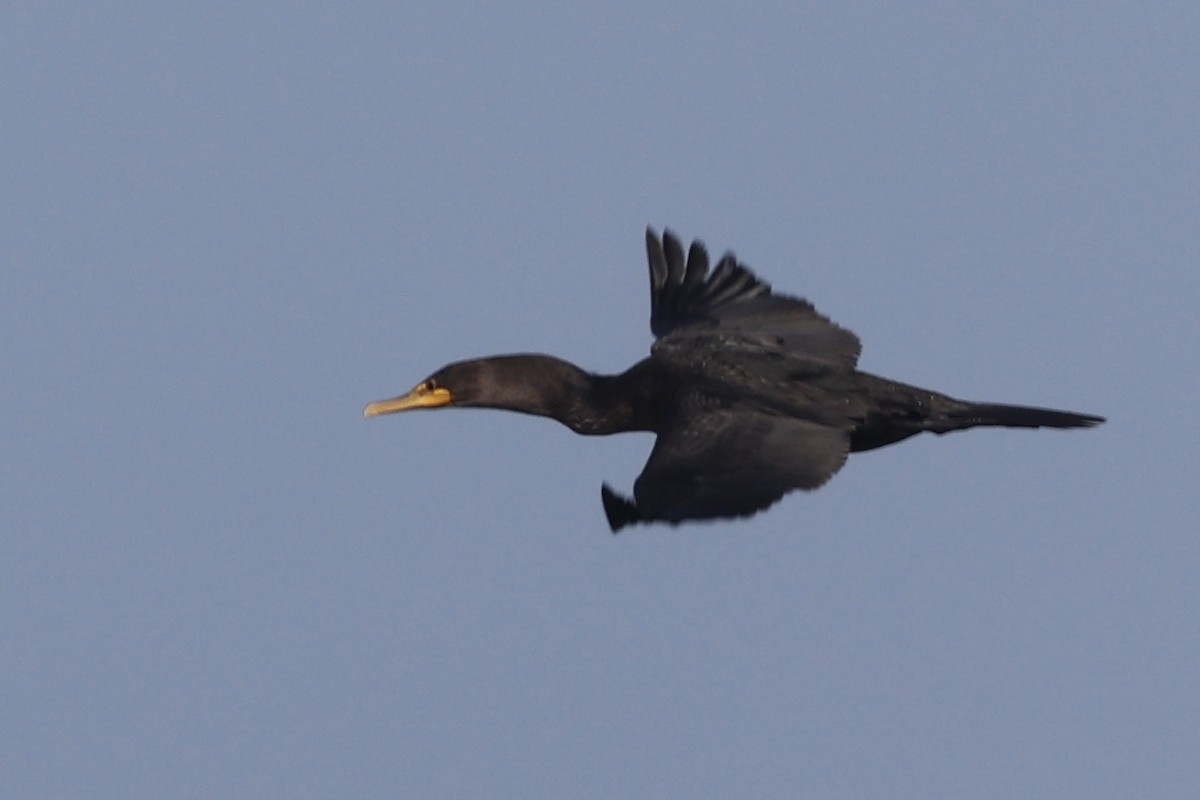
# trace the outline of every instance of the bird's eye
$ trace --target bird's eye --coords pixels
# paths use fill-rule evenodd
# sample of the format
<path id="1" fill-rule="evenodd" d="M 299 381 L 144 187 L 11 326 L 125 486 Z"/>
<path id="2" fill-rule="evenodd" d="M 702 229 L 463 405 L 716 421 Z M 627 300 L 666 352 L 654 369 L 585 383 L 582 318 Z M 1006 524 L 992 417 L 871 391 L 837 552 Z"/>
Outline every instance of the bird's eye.
<path id="1" fill-rule="evenodd" d="M 432 379 L 428 379 L 425 383 L 424 389 L 428 392 L 432 392 L 438 388 L 437 382 Z"/>

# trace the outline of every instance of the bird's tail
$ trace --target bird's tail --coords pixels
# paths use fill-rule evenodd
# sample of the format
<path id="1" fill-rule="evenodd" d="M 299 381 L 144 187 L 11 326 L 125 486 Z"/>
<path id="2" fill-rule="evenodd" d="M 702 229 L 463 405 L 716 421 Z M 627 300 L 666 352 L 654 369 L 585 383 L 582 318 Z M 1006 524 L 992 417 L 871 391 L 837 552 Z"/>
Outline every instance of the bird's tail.
<path id="1" fill-rule="evenodd" d="M 980 426 L 996 426 L 1018 428 L 1034 428 L 1045 427 L 1065 429 L 1094 427 L 1106 421 L 1104 417 L 1059 410 L 1013 405 L 986 403 L 962 403 L 960 407 L 950 410 L 942 418 L 946 424 L 933 427 L 934 431 L 940 433 Z"/>

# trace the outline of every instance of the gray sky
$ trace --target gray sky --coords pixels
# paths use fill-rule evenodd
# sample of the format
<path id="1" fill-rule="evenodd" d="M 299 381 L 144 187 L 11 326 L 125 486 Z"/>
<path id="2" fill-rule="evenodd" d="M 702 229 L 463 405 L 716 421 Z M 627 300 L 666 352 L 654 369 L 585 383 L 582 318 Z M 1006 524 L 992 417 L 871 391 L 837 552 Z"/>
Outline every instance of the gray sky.
<path id="1" fill-rule="evenodd" d="M 1 781 L 13 798 L 622 797 L 1192 797 L 1200 781 L 1199 436 L 1200 14 L 1195 3 L 1100 3 L 630 4 L 362 4 L 270 3 L 9 5 L 0 15 L 0 337 L 0 503 Z M 447 361 L 500 352 L 549 351 L 597 371 L 621 371 L 650 346 L 642 229 L 650 223 L 733 250 L 780 290 L 805 296 L 864 340 L 863 369 L 971 399 L 1047 405 L 1109 416 L 1091 432 L 978 431 L 857 455 L 822 492 L 795 495 L 751 521 L 607 533 L 598 495 L 603 479 L 628 492 L 652 445 L 647 434 L 584 440 L 550 421 L 480 410 L 361 420 L 362 403 L 401 392 Z"/>

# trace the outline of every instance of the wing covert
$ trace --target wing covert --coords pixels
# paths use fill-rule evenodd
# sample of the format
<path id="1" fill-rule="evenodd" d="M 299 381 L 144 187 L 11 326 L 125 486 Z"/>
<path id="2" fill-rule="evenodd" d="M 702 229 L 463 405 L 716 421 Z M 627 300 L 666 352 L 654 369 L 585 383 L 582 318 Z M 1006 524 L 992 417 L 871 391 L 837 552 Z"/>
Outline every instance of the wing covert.
<path id="1" fill-rule="evenodd" d="M 744 410 L 724 410 L 697 414 L 670 431 L 660 434 L 641 475 L 635 483 L 632 503 L 604 487 L 605 508 L 614 532 L 626 524 L 659 520 L 676 523 L 688 520 L 750 516 L 769 507 L 793 489 L 817 489 L 842 467 L 850 450 L 847 431 L 809 421 Z"/>
<path id="2" fill-rule="evenodd" d="M 743 343 L 758 349 L 766 347 L 806 360 L 852 369 L 862 348 L 856 335 L 825 318 L 806 300 L 772 293 L 771 286 L 738 261 L 732 253 L 726 253 L 710 273 L 708 252 L 700 241 L 694 241 L 685 256 L 681 241 L 667 229 L 660 238 L 653 229 L 647 228 L 646 239 L 651 288 L 651 329 L 659 341 L 655 348 L 668 352 L 682 347 L 713 346 L 714 334 L 735 350 Z"/>

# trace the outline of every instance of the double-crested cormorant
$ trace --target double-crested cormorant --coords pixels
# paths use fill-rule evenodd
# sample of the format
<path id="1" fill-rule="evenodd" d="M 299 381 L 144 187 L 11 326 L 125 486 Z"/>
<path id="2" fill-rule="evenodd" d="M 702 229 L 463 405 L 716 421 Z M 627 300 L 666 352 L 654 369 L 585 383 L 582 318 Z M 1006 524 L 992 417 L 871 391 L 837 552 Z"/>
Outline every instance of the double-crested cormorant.
<path id="1" fill-rule="evenodd" d="M 1048 409 L 965 401 L 857 371 L 860 340 L 819 313 L 807 300 L 777 294 L 728 252 L 711 272 L 704 244 L 695 240 L 686 255 L 679 239 L 667 230 L 661 238 L 650 228 L 646 234 L 651 286 L 651 328 L 656 340 L 649 356 L 618 376 L 595 375 L 549 355 L 508 355 L 464 361 L 443 367 L 403 396 L 366 405 L 365 417 L 450 406 L 495 408 L 554 418 L 580 434 L 599 435 L 630 431 L 655 432 L 658 438 L 630 499 L 602 485 L 602 503 L 613 533 L 630 524 L 750 516 L 770 506 L 792 489 L 818 489 L 843 465 L 849 453 L 887 446 L 922 432 L 944 433 L 978 426 L 1080 428 L 1103 423 L 1102 417 Z"/>

